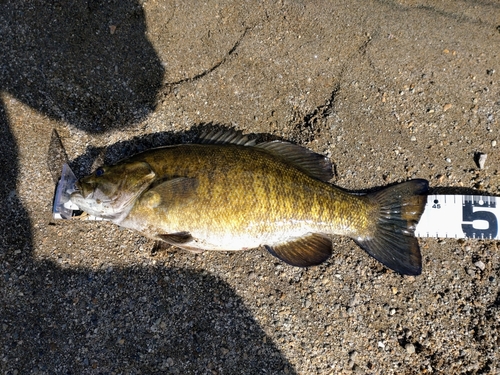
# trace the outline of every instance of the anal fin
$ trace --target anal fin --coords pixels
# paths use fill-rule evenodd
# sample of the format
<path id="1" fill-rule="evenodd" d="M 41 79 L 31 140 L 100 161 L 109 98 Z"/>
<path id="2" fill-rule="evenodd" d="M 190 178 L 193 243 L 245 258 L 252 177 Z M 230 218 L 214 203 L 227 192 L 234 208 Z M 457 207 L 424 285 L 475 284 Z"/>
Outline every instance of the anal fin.
<path id="1" fill-rule="evenodd" d="M 273 255 L 285 262 L 293 266 L 304 267 L 319 265 L 328 259 L 332 254 L 332 243 L 330 239 L 320 234 L 313 233 L 300 238 L 273 246 L 265 245 L 265 248 Z"/>

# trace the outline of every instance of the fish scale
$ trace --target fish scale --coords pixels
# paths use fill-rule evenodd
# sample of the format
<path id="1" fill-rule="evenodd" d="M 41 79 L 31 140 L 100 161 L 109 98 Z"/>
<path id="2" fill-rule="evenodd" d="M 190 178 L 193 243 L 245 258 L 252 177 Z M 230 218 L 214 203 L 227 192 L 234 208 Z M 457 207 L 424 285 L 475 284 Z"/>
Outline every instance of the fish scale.
<path id="1" fill-rule="evenodd" d="M 235 228 L 247 229 L 249 224 L 260 229 L 257 235 L 261 235 L 262 222 L 275 222 L 277 217 L 293 217 L 295 222 L 302 224 L 306 222 L 327 222 L 323 219 L 319 221 L 315 214 L 320 211 L 319 204 L 311 204 L 311 194 L 305 201 L 302 189 L 295 188 L 294 183 L 299 187 L 304 185 L 300 178 L 310 179 L 309 183 L 323 186 L 320 182 L 298 174 L 294 169 L 285 169 L 279 164 L 271 166 L 267 164 L 276 164 L 274 160 L 266 156 L 257 167 L 249 168 L 238 168 L 236 162 L 232 168 L 227 167 L 233 164 L 228 160 L 237 160 L 241 163 L 255 162 L 256 154 L 245 149 L 240 150 L 241 146 L 225 147 L 216 146 L 217 152 L 206 150 L 207 146 L 202 146 L 200 152 L 204 156 L 213 158 L 209 170 L 207 165 L 198 164 L 198 168 L 181 168 L 177 167 L 172 171 L 163 170 L 166 175 L 171 176 L 181 173 L 186 176 L 200 179 L 200 190 L 197 194 L 197 202 L 192 204 L 187 208 L 183 207 L 172 214 L 169 223 L 174 231 L 181 231 L 185 221 L 189 221 L 198 216 L 200 211 L 204 211 L 204 217 L 196 219 L 198 227 L 207 227 L 209 224 L 212 234 L 230 232 Z M 175 149 L 162 150 L 166 153 L 171 150 L 171 158 L 182 159 L 183 146 Z M 146 155 L 140 159 L 146 161 L 155 169 L 155 160 Z M 188 148 L 185 163 L 191 164 L 191 146 L 185 146 Z M 260 176 L 250 173 L 257 168 Z M 221 168 L 225 173 L 220 172 L 218 163 L 224 163 Z M 268 231 L 272 232 L 273 228 L 267 227 Z M 211 183 L 215 180 L 219 180 L 217 184 Z M 315 201 L 318 195 L 312 195 Z M 134 217 L 133 210 L 130 218 Z M 333 225 L 331 219 L 328 224 Z M 181 222 L 178 218 L 184 218 Z"/>

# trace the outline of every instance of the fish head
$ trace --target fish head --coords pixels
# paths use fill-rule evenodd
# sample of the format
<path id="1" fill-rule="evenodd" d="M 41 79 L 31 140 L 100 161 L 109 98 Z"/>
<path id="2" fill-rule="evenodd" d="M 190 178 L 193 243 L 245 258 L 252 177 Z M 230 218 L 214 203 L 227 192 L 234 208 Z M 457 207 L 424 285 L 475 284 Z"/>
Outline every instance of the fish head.
<path id="1" fill-rule="evenodd" d="M 71 201 L 75 204 L 82 210 L 92 215 L 117 222 L 121 221 L 129 212 L 136 200 L 151 184 L 155 178 L 155 174 L 148 163 L 144 162 L 135 161 L 122 163 L 112 166 L 104 166 L 97 169 L 91 174 L 78 180 L 75 184 L 76 191 L 71 194 Z"/>

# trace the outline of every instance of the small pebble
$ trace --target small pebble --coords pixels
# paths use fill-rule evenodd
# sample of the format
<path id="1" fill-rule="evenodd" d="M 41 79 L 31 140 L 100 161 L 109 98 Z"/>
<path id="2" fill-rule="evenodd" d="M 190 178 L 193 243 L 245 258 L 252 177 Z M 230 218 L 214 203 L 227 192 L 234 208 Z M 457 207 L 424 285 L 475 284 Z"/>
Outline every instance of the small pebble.
<path id="1" fill-rule="evenodd" d="M 443 111 L 445 112 L 451 108 L 452 108 L 452 104 L 448 103 L 446 103 L 443 107 Z"/>
<path id="2" fill-rule="evenodd" d="M 413 142 L 415 142 L 417 140 L 415 136 L 411 136 L 410 140 Z"/>
<path id="3" fill-rule="evenodd" d="M 445 159 L 447 163 L 451 163 L 451 159 L 449 158 L 447 158 Z"/>
<path id="4" fill-rule="evenodd" d="M 494 141 L 491 141 L 491 146 L 494 147 L 497 145 L 497 141 L 496 140 L 492 140 Z"/>
<path id="5" fill-rule="evenodd" d="M 478 165 L 480 169 L 484 169 L 485 163 L 487 158 L 487 154 L 480 153 L 478 159 Z"/>
<path id="6" fill-rule="evenodd" d="M 482 271 L 485 269 L 485 265 L 482 261 L 478 261 L 473 264 Z"/>
<path id="7" fill-rule="evenodd" d="M 405 345 L 405 348 L 408 354 L 414 354 L 415 352 L 415 346 L 413 344 L 409 343 Z"/>

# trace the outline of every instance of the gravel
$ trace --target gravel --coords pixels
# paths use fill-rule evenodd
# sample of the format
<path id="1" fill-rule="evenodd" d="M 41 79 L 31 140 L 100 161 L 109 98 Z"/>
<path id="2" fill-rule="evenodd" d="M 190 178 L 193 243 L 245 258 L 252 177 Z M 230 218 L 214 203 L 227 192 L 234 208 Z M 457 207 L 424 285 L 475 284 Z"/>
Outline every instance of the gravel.
<path id="1" fill-rule="evenodd" d="M 414 374 L 427 373 L 498 374 L 500 370 L 500 253 L 497 241 L 421 239 L 423 274 L 417 277 L 400 277 L 370 258 L 348 238 L 334 238 L 334 256 L 321 266 L 304 269 L 290 267 L 258 249 L 238 253 L 210 252 L 194 255 L 172 249 L 155 249 L 153 242 L 106 222 L 54 221 L 50 214 L 54 187 L 46 161 L 52 129 L 57 128 L 76 174 L 88 174 L 97 158 L 111 163 L 144 148 L 189 141 L 209 126 L 231 126 L 249 133 L 289 140 L 332 158 L 337 173 L 333 183 L 346 189 L 361 191 L 417 177 L 429 179 L 432 189 L 443 193 L 500 195 L 500 157 L 496 150 L 500 113 L 498 78 L 500 34 L 498 30 L 500 11 L 494 2 L 359 2 L 355 1 L 215 2 L 119 1 L 74 3 L 65 0 L 48 4 L 6 0 L 0 7 L 0 144 L 0 198 L 3 210 L 0 216 L 0 374 Z M 485 168 L 478 168 L 473 158 L 478 149 L 489 157 Z"/>

